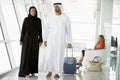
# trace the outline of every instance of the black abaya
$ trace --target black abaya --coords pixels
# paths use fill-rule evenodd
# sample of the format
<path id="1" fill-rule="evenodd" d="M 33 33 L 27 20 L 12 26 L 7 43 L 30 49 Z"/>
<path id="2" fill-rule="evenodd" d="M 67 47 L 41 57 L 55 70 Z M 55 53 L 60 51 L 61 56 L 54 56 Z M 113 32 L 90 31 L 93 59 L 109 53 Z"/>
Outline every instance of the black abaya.
<path id="1" fill-rule="evenodd" d="M 39 43 L 42 42 L 43 42 L 42 37 L 42 29 L 41 22 L 40 18 L 28 16 L 28 17 L 25 18 L 23 24 L 22 31 L 21 35 L 20 42 L 23 42 L 21 55 L 21 59 L 19 72 L 19 76 L 21 77 L 25 77 L 27 75 L 31 74 L 38 73 L 38 65 L 39 49 Z"/>

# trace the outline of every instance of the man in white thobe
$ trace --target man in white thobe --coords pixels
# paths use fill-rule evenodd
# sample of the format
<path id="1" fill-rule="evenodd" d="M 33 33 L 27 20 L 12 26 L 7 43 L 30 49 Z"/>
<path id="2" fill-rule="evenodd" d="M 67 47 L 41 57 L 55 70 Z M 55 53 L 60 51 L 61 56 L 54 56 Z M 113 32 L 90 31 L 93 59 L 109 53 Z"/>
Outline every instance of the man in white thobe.
<path id="1" fill-rule="evenodd" d="M 70 22 L 68 16 L 63 13 L 62 10 L 62 4 L 60 3 L 55 3 L 53 4 L 54 6 L 54 15 L 48 17 L 48 18 L 45 31 L 45 37 L 44 35 L 45 39 L 44 37 L 45 41 L 44 44 L 46 47 L 45 55 L 47 55 L 43 58 L 45 59 L 44 62 L 44 70 L 48 72 L 49 73 L 45 76 L 49 78 L 50 78 L 53 72 L 55 74 L 54 77 L 55 78 L 59 78 L 59 74 L 61 74 L 63 70 L 64 54 L 65 49 L 66 45 L 66 41 L 67 42 L 67 46 L 68 48 L 72 48 L 71 41 L 72 43 L 71 28 Z"/>

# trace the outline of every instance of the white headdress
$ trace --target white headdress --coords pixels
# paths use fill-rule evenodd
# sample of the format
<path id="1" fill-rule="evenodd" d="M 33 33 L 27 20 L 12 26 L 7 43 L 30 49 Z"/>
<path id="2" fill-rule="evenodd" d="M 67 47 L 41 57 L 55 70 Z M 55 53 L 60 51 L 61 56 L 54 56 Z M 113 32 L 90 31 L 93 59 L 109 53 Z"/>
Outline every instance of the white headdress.
<path id="1" fill-rule="evenodd" d="M 55 14 L 54 6 L 56 5 L 60 8 L 62 15 L 63 13 L 63 8 L 62 3 L 53 3 L 53 14 Z"/>

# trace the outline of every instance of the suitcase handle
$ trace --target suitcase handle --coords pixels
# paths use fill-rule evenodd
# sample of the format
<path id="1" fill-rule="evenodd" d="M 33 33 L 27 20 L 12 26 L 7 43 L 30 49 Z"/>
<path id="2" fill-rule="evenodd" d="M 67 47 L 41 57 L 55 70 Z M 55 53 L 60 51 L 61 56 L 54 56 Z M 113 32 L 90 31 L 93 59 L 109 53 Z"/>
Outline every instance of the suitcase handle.
<path id="1" fill-rule="evenodd" d="M 72 51 L 72 58 L 73 56 L 73 48 L 67 48 L 66 51 L 66 57 L 68 57 L 68 49 L 71 49 Z"/>

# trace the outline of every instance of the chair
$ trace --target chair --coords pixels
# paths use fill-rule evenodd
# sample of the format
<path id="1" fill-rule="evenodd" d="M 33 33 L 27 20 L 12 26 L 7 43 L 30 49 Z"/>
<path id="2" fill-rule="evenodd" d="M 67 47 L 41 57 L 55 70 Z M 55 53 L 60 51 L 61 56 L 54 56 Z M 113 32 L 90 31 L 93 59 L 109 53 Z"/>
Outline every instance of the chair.
<path id="1" fill-rule="evenodd" d="M 85 52 L 85 56 L 83 62 L 83 66 L 86 67 L 87 67 L 88 61 L 92 61 L 95 56 L 100 56 L 101 58 L 101 62 L 106 62 L 107 56 L 107 54 L 106 49 L 103 49 L 99 50 L 86 50 Z"/>

